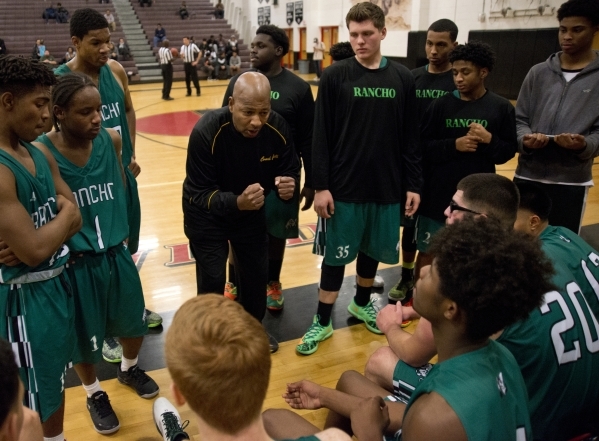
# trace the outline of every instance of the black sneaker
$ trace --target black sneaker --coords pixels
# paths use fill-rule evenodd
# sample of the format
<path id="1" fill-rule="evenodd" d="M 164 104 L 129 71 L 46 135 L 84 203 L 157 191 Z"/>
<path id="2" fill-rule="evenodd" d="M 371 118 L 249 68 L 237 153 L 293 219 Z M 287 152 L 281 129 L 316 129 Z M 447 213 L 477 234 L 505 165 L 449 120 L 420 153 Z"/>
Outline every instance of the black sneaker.
<path id="1" fill-rule="evenodd" d="M 113 410 L 106 392 L 104 391 L 98 391 L 88 398 L 87 399 L 87 407 L 94 425 L 95 430 L 101 434 L 111 434 L 119 430 L 120 426 L 118 418 Z"/>
<path id="2" fill-rule="evenodd" d="M 155 381 L 146 374 L 144 370 L 140 369 L 137 364 L 133 367 L 129 368 L 127 372 L 122 372 L 120 365 L 117 369 L 117 378 L 120 383 L 130 386 L 135 390 L 140 397 L 145 398 L 151 398 L 157 395 L 159 391 L 159 388 Z"/>

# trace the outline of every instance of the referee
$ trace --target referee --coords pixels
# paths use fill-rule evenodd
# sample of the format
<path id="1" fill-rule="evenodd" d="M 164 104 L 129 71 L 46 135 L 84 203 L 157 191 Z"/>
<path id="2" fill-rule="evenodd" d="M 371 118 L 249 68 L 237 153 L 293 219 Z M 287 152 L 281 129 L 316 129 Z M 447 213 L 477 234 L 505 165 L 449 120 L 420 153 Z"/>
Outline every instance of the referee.
<path id="1" fill-rule="evenodd" d="M 180 55 L 183 59 L 184 63 L 185 79 L 187 90 L 186 96 L 191 96 L 191 87 L 190 82 L 193 81 L 196 91 L 197 96 L 201 95 L 199 82 L 198 79 L 196 67 L 198 64 L 201 56 L 201 52 L 195 43 L 191 43 L 188 37 L 183 37 L 183 44 L 181 48 Z"/>
<path id="2" fill-rule="evenodd" d="M 159 57 L 159 62 L 161 67 L 163 80 L 162 99 L 165 100 L 173 100 L 170 94 L 173 78 L 173 65 L 172 67 L 173 56 L 169 48 L 169 44 L 170 44 L 168 40 L 164 40 L 162 43 L 162 47 L 160 48 L 158 53 Z"/>

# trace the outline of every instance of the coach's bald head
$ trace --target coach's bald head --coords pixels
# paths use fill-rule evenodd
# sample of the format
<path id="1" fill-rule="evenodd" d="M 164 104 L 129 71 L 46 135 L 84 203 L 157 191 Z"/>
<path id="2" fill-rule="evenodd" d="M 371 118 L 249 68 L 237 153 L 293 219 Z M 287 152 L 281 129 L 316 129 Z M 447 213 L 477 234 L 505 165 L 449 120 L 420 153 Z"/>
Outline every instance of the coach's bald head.
<path id="1" fill-rule="evenodd" d="M 236 82 L 233 90 L 233 94 L 229 99 L 229 108 L 232 114 L 233 123 L 236 130 L 241 133 L 244 137 L 252 138 L 257 136 L 259 132 L 268 119 L 271 110 L 270 99 L 270 85 L 268 79 L 263 74 L 256 72 L 246 72 L 239 76 Z"/>

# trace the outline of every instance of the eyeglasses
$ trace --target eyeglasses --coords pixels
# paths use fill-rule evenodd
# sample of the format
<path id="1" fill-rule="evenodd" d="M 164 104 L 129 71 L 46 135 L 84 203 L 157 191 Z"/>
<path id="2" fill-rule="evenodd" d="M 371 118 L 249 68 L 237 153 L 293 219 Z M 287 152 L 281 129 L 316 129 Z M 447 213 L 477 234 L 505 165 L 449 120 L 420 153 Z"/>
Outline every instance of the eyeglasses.
<path id="1" fill-rule="evenodd" d="M 478 215 L 481 215 L 482 213 L 463 207 L 459 205 L 453 200 L 451 200 L 449 204 L 450 213 L 452 213 L 455 211 L 461 211 L 470 213 Z"/>

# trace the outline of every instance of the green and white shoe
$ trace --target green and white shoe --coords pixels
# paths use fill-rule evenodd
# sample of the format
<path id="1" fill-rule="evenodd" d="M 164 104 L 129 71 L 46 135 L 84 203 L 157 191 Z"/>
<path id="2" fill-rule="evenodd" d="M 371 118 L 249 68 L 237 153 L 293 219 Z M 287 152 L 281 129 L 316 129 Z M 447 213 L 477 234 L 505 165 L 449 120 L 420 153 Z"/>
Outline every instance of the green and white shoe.
<path id="1" fill-rule="evenodd" d="M 118 341 L 111 337 L 106 337 L 103 342 L 102 355 L 104 360 L 110 363 L 120 363 L 122 360 L 122 355 L 123 351 L 122 347 Z"/>
<path id="2" fill-rule="evenodd" d="M 332 320 L 329 320 L 328 326 L 322 326 L 319 321 L 319 316 L 315 314 L 312 324 L 306 333 L 302 338 L 300 342 L 296 347 L 297 352 L 304 355 L 309 355 L 314 353 L 318 348 L 319 343 L 331 337 L 333 334 Z"/>
<path id="3" fill-rule="evenodd" d="M 153 328 L 161 325 L 163 321 L 162 317 L 158 314 L 150 310 L 146 309 L 145 308 L 146 320 L 148 328 Z"/>
<path id="4" fill-rule="evenodd" d="M 393 301 L 400 302 L 404 301 L 404 299 L 411 297 L 414 287 L 414 279 L 407 281 L 400 279 L 396 285 L 390 290 L 388 294 L 388 298 Z"/>
<path id="5" fill-rule="evenodd" d="M 353 298 L 348 307 L 348 311 L 356 318 L 364 322 L 368 330 L 376 334 L 384 334 L 378 328 L 376 324 L 376 319 L 378 312 L 373 305 L 371 300 L 367 305 L 362 307 L 357 305 Z"/>

